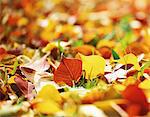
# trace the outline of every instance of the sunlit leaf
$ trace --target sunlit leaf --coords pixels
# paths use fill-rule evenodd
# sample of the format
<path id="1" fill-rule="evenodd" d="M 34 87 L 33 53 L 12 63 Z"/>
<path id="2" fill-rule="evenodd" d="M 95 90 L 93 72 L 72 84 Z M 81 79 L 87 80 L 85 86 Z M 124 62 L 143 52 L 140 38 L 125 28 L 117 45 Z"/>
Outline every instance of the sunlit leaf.
<path id="1" fill-rule="evenodd" d="M 140 70 L 140 66 L 138 62 L 138 58 L 133 54 L 128 54 L 118 60 L 119 63 L 125 65 L 129 64 L 133 64 L 135 69 L 138 70 Z"/>
<path id="2" fill-rule="evenodd" d="M 149 105 L 146 97 L 143 91 L 139 88 L 138 87 L 137 85 L 129 85 L 123 92 L 122 94 L 123 98 L 128 100 L 130 103 L 128 105 L 127 109 L 130 116 L 141 115 L 146 115 L 148 113 L 149 109 Z M 132 106 L 137 106 L 134 108 L 140 108 L 136 111 L 132 110 L 134 109 L 128 109 Z"/>
<path id="3" fill-rule="evenodd" d="M 120 84 L 115 84 L 114 87 L 116 90 L 121 91 L 125 90 L 126 87 L 124 85 Z"/>
<path id="4" fill-rule="evenodd" d="M 115 35 L 115 31 L 111 32 L 111 33 L 106 35 L 104 38 L 105 40 L 109 40 L 113 38 Z"/>
<path id="5" fill-rule="evenodd" d="M 60 111 L 62 109 L 60 109 L 58 104 L 55 102 L 50 100 L 46 100 L 46 101 L 41 102 L 36 105 L 36 110 L 39 112 L 46 114 L 53 114 Z"/>
<path id="6" fill-rule="evenodd" d="M 75 82 L 76 82 L 80 79 L 82 72 L 82 61 L 77 59 L 75 59 L 63 58 L 61 61 L 60 65 L 59 66 L 55 72 L 54 73 L 54 81 L 58 83 L 63 82 L 70 86 L 73 86 Z"/>
<path id="7" fill-rule="evenodd" d="M 106 47 L 104 46 L 109 47 L 111 48 L 114 47 L 115 43 L 114 41 L 108 40 L 102 39 L 104 40 L 100 40 L 97 45 L 96 48 Z"/>
<path id="8" fill-rule="evenodd" d="M 51 50 L 57 47 L 55 43 L 50 43 L 46 45 L 42 50 L 44 52 L 51 52 Z"/>
<path id="9" fill-rule="evenodd" d="M 61 103 L 62 101 L 62 100 L 57 89 L 53 86 L 51 85 L 45 85 L 38 93 L 38 94 L 36 98 L 39 98 L 43 100 L 52 100 L 56 102 Z"/>
<path id="10" fill-rule="evenodd" d="M 92 55 L 92 53 L 96 54 L 100 54 L 99 53 L 95 48 L 94 46 L 88 45 L 84 44 L 86 45 L 78 46 L 73 48 L 73 52 L 78 53 L 80 53 L 84 55 Z"/>
<path id="11" fill-rule="evenodd" d="M 146 70 L 149 66 L 150 68 L 150 61 L 149 61 L 145 63 L 144 66 L 141 67 L 141 72 L 143 75 L 145 68 Z"/>
<path id="12" fill-rule="evenodd" d="M 24 17 L 23 17 L 19 19 L 17 23 L 19 27 L 20 26 L 23 26 L 27 24 L 28 23 L 28 19 Z"/>
<path id="13" fill-rule="evenodd" d="M 14 61 L 13 69 L 11 73 L 13 75 L 14 75 L 16 71 L 18 66 L 19 66 L 17 58 L 15 62 Z"/>
<path id="14" fill-rule="evenodd" d="M 47 85 L 45 86 L 39 91 L 37 96 L 35 100 L 32 101 L 35 102 L 33 101 L 37 102 L 36 101 L 38 102 L 36 103 L 35 104 L 34 108 L 39 112 L 43 113 L 44 114 L 53 114 L 60 111 L 61 109 L 60 110 L 60 105 L 62 101 L 62 99 L 58 91 L 54 86 L 50 85 Z"/>
<path id="15" fill-rule="evenodd" d="M 143 89 L 147 89 L 150 90 L 150 80 L 147 79 L 145 80 L 139 84 L 139 87 Z"/>
<path id="16" fill-rule="evenodd" d="M 85 76 L 87 79 L 91 79 L 95 78 L 100 74 L 104 74 L 104 70 L 106 63 L 105 64 L 105 59 L 98 55 L 85 56 L 81 54 L 79 54 L 81 58 L 83 65 L 82 69 L 85 70 L 86 74 Z"/>
<path id="17" fill-rule="evenodd" d="M 73 45 L 75 47 L 84 45 L 83 44 L 83 40 L 78 40 L 74 42 Z"/>

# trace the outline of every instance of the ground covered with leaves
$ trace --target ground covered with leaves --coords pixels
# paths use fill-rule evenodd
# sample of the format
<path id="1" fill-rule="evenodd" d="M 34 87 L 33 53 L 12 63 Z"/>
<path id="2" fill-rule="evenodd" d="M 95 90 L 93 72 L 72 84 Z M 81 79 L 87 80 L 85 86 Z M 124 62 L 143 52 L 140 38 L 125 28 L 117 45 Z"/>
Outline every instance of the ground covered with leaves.
<path id="1" fill-rule="evenodd" d="M 150 116 L 150 4 L 149 0 L 0 0 L 0 117 L 85 117 L 117 117 Z"/>

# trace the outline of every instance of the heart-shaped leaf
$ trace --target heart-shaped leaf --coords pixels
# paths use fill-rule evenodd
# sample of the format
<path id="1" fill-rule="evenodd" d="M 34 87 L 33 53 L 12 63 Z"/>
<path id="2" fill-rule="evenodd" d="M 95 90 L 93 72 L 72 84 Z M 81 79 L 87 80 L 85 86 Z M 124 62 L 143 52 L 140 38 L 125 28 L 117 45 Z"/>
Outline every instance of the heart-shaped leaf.
<path id="1" fill-rule="evenodd" d="M 58 83 L 63 82 L 70 86 L 73 86 L 75 80 L 77 82 L 80 78 L 82 74 L 82 61 L 77 59 L 69 58 L 63 58 L 61 61 L 60 65 L 59 66 L 55 72 L 54 73 L 54 81 Z"/>
<path id="2" fill-rule="evenodd" d="M 103 74 L 104 74 L 104 70 L 106 63 L 104 58 L 98 55 L 85 56 L 81 54 L 79 54 L 81 58 L 83 64 L 83 68 L 81 69 L 85 70 L 86 74 L 85 78 L 86 77 L 88 79 L 92 79 L 96 77 L 98 76 L 96 75 Z"/>

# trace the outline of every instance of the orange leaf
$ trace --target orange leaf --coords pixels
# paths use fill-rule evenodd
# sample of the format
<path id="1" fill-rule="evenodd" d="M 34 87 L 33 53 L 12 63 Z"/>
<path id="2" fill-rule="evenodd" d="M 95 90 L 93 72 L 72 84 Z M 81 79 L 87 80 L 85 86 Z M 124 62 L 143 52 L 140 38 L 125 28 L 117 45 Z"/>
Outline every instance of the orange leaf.
<path id="1" fill-rule="evenodd" d="M 134 115 L 138 115 L 136 114 L 141 115 L 146 115 L 148 113 L 149 109 L 149 105 L 146 97 L 143 91 L 139 88 L 138 87 L 137 85 L 129 85 L 123 92 L 122 94 L 124 98 L 128 100 L 129 101 L 129 105 L 128 106 L 127 111 L 130 110 L 130 112 L 131 113 L 127 113 L 129 114 L 133 113 L 132 114 L 132 116 Z M 133 111 L 133 112 L 131 112 L 131 111 L 132 110 L 128 108 L 133 106 L 131 105 L 138 105 L 138 107 L 136 107 L 141 109 L 137 112 L 139 113 Z"/>
<path id="2" fill-rule="evenodd" d="M 84 55 L 92 55 L 92 51 L 95 53 L 93 54 L 97 54 L 95 55 L 99 54 L 98 50 L 95 50 L 97 49 L 93 46 L 89 45 L 84 45 L 76 47 L 75 47 L 71 50 L 75 53 L 80 53 Z"/>
<path id="3" fill-rule="evenodd" d="M 0 55 L 5 54 L 6 54 L 6 50 L 4 48 L 0 47 Z"/>
<path id="4" fill-rule="evenodd" d="M 82 64 L 81 60 L 76 59 L 64 58 L 61 60 L 61 62 L 59 66 L 55 72 L 54 73 L 54 81 L 58 83 L 63 82 L 70 86 L 73 86 L 74 82 L 74 81 L 78 81 L 80 79 L 82 72 Z"/>

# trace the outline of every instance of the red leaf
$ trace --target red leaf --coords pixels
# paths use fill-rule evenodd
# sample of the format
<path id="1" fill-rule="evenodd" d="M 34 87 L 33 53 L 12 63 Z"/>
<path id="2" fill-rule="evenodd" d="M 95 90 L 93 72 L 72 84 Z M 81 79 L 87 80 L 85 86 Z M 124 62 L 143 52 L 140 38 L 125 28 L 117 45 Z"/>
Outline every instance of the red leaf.
<path id="1" fill-rule="evenodd" d="M 6 54 L 6 50 L 4 48 L 0 47 L 0 55 L 5 54 Z"/>
<path id="2" fill-rule="evenodd" d="M 7 54 L 7 52 L 4 48 L 0 47 L 0 62 Z"/>
<path id="3" fill-rule="evenodd" d="M 73 81 L 78 81 L 80 78 L 82 74 L 82 61 L 77 59 L 75 59 L 63 58 L 61 61 L 60 65 L 59 66 L 55 72 L 54 73 L 54 81 L 58 83 L 63 82 L 70 86 L 73 86 Z"/>
<path id="4" fill-rule="evenodd" d="M 150 67 L 149 69 L 145 69 L 144 72 L 144 73 L 148 73 L 146 74 L 150 75 Z"/>
<path id="5" fill-rule="evenodd" d="M 128 100 L 129 102 L 129 104 L 127 110 L 130 110 L 130 112 L 127 114 L 131 114 L 132 113 L 132 117 L 133 115 L 137 115 L 137 112 L 134 112 L 134 109 L 131 113 L 131 109 L 128 108 L 130 107 L 134 107 L 135 109 L 135 104 L 136 105 L 138 105 L 138 107 L 136 107 L 136 108 L 140 108 L 138 114 L 139 115 L 145 115 L 147 114 L 149 109 L 149 105 L 146 97 L 143 91 L 141 91 L 143 90 L 137 87 L 139 86 L 135 85 L 129 85 L 122 94 L 124 98 Z"/>

